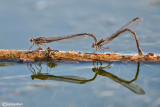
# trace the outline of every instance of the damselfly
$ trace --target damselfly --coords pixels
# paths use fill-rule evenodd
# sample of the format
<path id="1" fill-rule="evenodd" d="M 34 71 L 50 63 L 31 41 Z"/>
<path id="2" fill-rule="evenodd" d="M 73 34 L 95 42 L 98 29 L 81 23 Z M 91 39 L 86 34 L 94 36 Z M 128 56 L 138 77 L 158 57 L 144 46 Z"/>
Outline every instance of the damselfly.
<path id="1" fill-rule="evenodd" d="M 139 54 L 139 55 L 143 55 L 143 51 L 141 49 L 139 45 L 139 42 L 136 34 L 133 30 L 139 26 L 143 21 L 143 18 L 141 17 L 139 17 L 135 18 L 131 21 L 129 22 L 121 28 L 114 33 L 112 34 L 108 37 L 100 40 L 97 44 L 95 43 L 93 43 L 92 47 L 97 49 L 97 46 L 100 51 L 101 51 L 102 48 L 104 53 L 104 49 L 111 49 L 108 47 L 102 47 L 103 45 L 108 43 L 117 37 L 123 35 L 130 33 L 132 33 L 134 35 L 136 42 Z"/>
<path id="2" fill-rule="evenodd" d="M 97 44 L 97 40 L 95 36 L 95 35 L 88 33 L 79 33 L 81 34 L 77 34 L 65 36 L 51 37 L 46 37 L 48 38 L 45 37 L 33 38 L 29 41 L 33 44 L 32 45 L 29 49 L 30 50 L 33 46 L 35 43 L 39 48 L 40 50 L 41 48 L 40 44 L 41 45 L 46 45 L 43 43 L 48 43 L 56 41 L 59 42 L 63 42 L 61 41 L 66 42 L 68 41 L 69 43 L 72 42 L 78 42 L 82 40 L 86 40 L 88 37 L 89 36 L 93 37 L 95 43 L 93 44 Z M 96 45 L 95 52 L 97 50 L 97 46 Z"/>

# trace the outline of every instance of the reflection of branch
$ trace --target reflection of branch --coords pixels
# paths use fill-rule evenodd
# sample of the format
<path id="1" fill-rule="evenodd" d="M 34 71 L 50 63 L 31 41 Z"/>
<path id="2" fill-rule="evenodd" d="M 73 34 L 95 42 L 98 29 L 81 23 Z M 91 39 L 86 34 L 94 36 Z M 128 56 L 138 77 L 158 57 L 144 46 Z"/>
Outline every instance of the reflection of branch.
<path id="1" fill-rule="evenodd" d="M 115 75 L 104 70 L 103 69 L 104 67 L 95 68 L 91 69 L 94 70 L 92 71 L 98 73 L 98 75 L 106 76 L 107 77 L 118 83 L 119 83 L 129 89 L 137 94 L 145 94 L 144 90 L 137 85 L 132 82 L 136 80 L 137 80 L 139 72 L 140 62 L 138 62 L 137 67 L 137 72 L 135 78 L 129 81 L 118 77 L 119 76 L 115 76 Z M 102 64 L 101 65 L 102 67 Z"/>
<path id="2" fill-rule="evenodd" d="M 36 73 L 34 68 L 33 68 L 32 64 L 29 64 L 27 65 L 29 69 L 33 74 L 32 76 L 31 74 L 31 77 L 34 81 L 35 78 L 43 80 L 51 80 L 62 81 L 72 83 L 82 84 L 87 82 L 92 81 L 97 77 L 97 74 L 95 74 L 93 78 L 89 79 L 83 78 L 84 77 L 74 76 L 67 75 L 65 76 L 59 76 L 51 75 L 48 73 L 48 69 L 47 68 L 47 73 L 41 73 L 41 70 L 43 69 L 38 69 L 38 66 L 37 68 L 35 64 L 35 68 L 39 71 Z M 57 65 L 57 64 L 49 62 L 47 65 L 48 66 L 51 68 L 58 66 Z M 41 67 L 39 68 L 43 68 L 41 66 L 41 64 L 37 64 Z"/>

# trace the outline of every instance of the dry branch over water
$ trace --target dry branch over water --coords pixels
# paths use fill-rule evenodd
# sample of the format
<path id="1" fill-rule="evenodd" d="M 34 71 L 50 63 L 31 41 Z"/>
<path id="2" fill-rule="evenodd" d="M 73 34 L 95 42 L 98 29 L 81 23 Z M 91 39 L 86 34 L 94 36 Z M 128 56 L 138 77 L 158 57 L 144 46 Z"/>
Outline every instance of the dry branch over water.
<path id="1" fill-rule="evenodd" d="M 39 51 L 31 51 L 23 50 L 25 51 L 19 50 L 0 50 L 0 60 L 3 61 L 9 61 L 26 62 L 44 61 L 107 61 L 111 62 L 116 61 L 122 61 L 131 62 L 129 61 L 135 62 L 139 61 L 139 60 L 143 62 L 160 62 L 160 55 L 158 55 L 151 53 L 144 55 L 141 56 L 137 55 L 128 55 L 114 54 L 108 53 L 104 54 L 96 53 L 88 53 L 76 51 L 57 51 L 53 50 Z"/>

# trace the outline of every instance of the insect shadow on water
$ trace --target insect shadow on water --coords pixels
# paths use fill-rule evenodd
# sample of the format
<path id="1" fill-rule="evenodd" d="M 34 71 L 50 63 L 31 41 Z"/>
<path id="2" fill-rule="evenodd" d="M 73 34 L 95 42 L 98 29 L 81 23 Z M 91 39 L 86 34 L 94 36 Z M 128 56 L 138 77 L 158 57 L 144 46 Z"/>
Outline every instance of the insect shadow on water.
<path id="1" fill-rule="evenodd" d="M 112 80 L 118 83 L 127 88 L 133 92 L 137 94 L 141 95 L 145 94 L 144 90 L 137 85 L 133 83 L 133 82 L 137 80 L 138 78 L 140 67 L 140 61 L 138 61 L 137 64 L 137 71 L 134 78 L 130 80 L 126 80 L 115 75 L 111 73 L 106 71 L 106 69 L 110 69 L 111 68 L 113 64 L 109 62 L 107 66 L 103 66 L 103 63 L 106 63 L 104 62 L 93 62 L 93 66 L 92 70 L 95 74 L 94 75 L 91 79 L 88 79 L 83 77 L 71 75 L 68 75 L 56 76 L 52 74 L 50 74 L 51 70 L 52 69 L 56 67 L 57 66 L 58 66 L 57 64 L 53 62 L 49 62 L 46 64 L 47 68 L 47 72 L 46 73 L 42 73 L 43 68 L 42 67 L 42 62 L 38 63 L 31 63 L 27 64 L 27 65 L 29 69 L 33 74 L 31 76 L 32 79 L 48 80 L 61 81 L 66 82 L 79 84 L 83 84 L 89 82 L 90 82 L 96 79 L 97 75 L 104 76 L 111 79 Z M 49 66 L 49 71 L 48 69 Z"/>
<path id="2" fill-rule="evenodd" d="M 50 80 L 61 81 L 66 82 L 79 84 L 83 84 L 87 82 L 92 81 L 97 77 L 97 74 L 94 75 L 93 78 L 89 79 L 87 79 L 83 77 L 71 75 L 65 75 L 59 76 L 51 75 L 50 72 L 51 69 L 57 66 L 57 64 L 52 62 L 50 62 L 46 64 L 47 66 L 47 73 L 42 73 L 42 69 L 38 69 L 41 68 L 42 68 L 41 65 L 42 63 L 39 64 L 38 62 L 37 65 L 36 64 L 36 63 L 29 64 L 27 65 L 29 69 L 33 74 L 32 76 L 31 74 L 31 78 L 34 80 L 35 79 L 46 80 Z M 38 66 L 36 65 L 40 66 L 41 67 L 37 67 Z M 49 70 L 48 72 L 48 68 L 49 66 Z M 36 69 L 36 70 L 35 70 L 34 68 L 36 68 Z M 36 67 L 34 67 L 33 66 L 34 64 L 34 66 Z M 37 71 L 37 74 L 36 71 L 37 69 Z"/>
<path id="3" fill-rule="evenodd" d="M 103 76 L 107 77 L 116 82 L 127 88 L 133 92 L 137 94 L 141 95 L 145 94 L 144 90 L 137 85 L 132 82 L 136 81 L 138 78 L 138 77 L 140 69 L 140 61 L 138 61 L 137 64 L 137 70 L 136 74 L 134 78 L 130 80 L 126 80 L 117 76 L 113 74 L 108 72 L 105 70 L 103 69 L 107 69 L 111 68 L 111 63 L 110 66 L 104 66 L 103 68 L 102 63 L 102 62 L 96 62 L 97 64 L 97 67 L 92 68 L 92 71 L 96 72 L 97 74 Z M 98 63 L 100 63 L 100 65 L 98 65 Z M 94 66 L 96 65 L 94 64 L 93 64 Z M 95 63 L 94 61 L 93 63 Z"/>

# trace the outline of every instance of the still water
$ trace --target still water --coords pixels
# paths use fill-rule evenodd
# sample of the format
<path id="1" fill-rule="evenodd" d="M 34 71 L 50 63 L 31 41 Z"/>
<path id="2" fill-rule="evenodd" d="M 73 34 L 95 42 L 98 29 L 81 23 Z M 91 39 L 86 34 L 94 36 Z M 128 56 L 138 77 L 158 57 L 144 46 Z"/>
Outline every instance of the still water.
<path id="1" fill-rule="evenodd" d="M 19 106 L 32 107 L 52 107 L 50 106 L 59 107 L 98 107 L 96 106 L 105 107 L 123 107 L 127 106 L 134 107 L 160 107 L 160 80 L 159 63 L 135 63 L 115 62 L 113 63 L 103 62 L 49 62 L 25 63 L 25 64 L 10 62 L 0 62 L 0 105 L 12 103 L 17 103 L 22 104 Z M 67 35 L 81 33 L 86 33 L 84 32 L 95 34 L 98 40 L 105 38 L 120 28 L 128 22 L 137 17 L 143 17 L 144 19 L 142 25 L 135 30 L 137 34 L 141 48 L 146 55 L 148 52 L 159 54 L 160 38 L 160 4 L 159 0 L 136 0 L 132 1 L 126 0 L 121 1 L 119 0 L 111 0 L 113 1 L 105 0 L 60 0 L 56 1 L 46 0 L 24 0 L 22 1 L 0 0 L 0 49 L 9 49 L 26 50 L 32 45 L 28 42 L 30 38 L 44 36 L 42 37 Z M 136 44 L 132 35 L 127 35 L 117 38 L 105 46 L 109 46 L 113 52 L 123 54 L 137 54 Z M 65 51 L 74 50 L 76 51 L 91 52 L 95 50 L 91 48 L 91 44 L 95 41 L 91 38 L 88 38 L 87 40 L 73 44 L 51 43 L 47 45 L 54 49 Z M 35 45 L 33 49 L 37 48 Z"/>
<path id="2" fill-rule="evenodd" d="M 130 105 L 132 107 L 139 106 L 143 106 L 147 107 L 156 106 L 158 107 L 160 104 L 160 96 L 159 92 L 160 88 L 160 79 L 159 64 L 141 63 L 119 63 L 97 62 L 92 62 L 88 63 L 84 62 L 75 63 L 71 62 L 38 62 L 36 63 L 19 64 L 15 63 L 8 63 L 8 66 L 1 66 L 0 69 L 1 76 L 0 77 L 0 95 L 1 103 L 6 102 L 19 103 L 23 103 L 24 106 L 35 106 L 39 107 L 46 106 L 58 106 L 81 107 L 81 106 L 88 107 L 92 106 L 94 107 L 101 106 L 107 107 L 105 106 L 113 107 L 117 106 L 122 107 Z"/>

